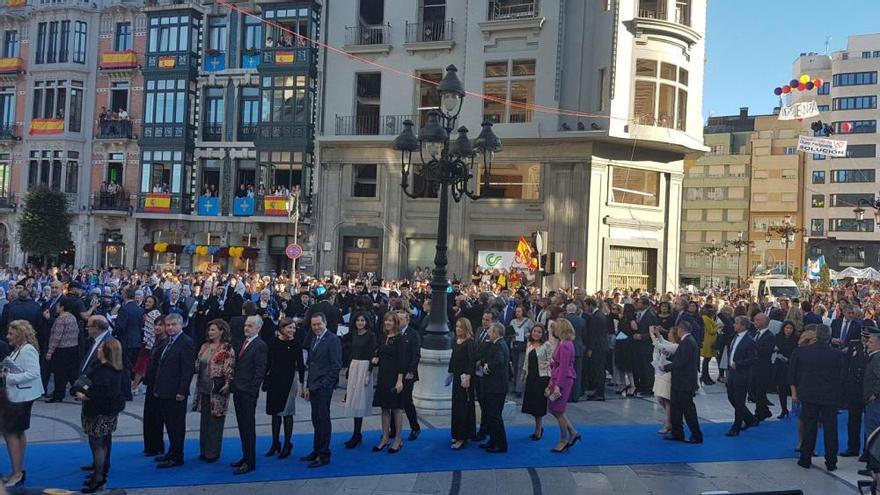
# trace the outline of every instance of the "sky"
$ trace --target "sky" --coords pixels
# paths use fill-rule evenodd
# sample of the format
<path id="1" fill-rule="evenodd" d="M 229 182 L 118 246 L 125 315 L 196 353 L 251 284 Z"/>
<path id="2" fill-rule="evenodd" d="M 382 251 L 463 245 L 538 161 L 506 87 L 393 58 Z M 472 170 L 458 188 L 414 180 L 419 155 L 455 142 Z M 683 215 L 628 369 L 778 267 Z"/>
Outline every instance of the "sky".
<path id="1" fill-rule="evenodd" d="M 708 0 L 707 46 L 703 117 L 739 114 L 739 107 L 749 107 L 752 114 L 769 114 L 779 101 L 772 91 L 790 80 L 792 63 L 801 52 L 826 53 L 826 38 L 830 38 L 830 52 L 845 49 L 848 35 L 880 33 L 880 1 L 873 0 Z"/>

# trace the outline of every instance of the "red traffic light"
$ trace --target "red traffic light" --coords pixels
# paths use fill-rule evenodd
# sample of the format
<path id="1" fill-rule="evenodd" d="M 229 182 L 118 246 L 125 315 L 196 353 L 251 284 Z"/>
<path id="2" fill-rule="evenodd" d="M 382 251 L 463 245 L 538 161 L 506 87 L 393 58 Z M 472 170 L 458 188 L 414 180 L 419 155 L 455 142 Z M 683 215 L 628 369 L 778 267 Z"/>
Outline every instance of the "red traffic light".
<path id="1" fill-rule="evenodd" d="M 571 260 L 569 263 L 569 268 L 571 272 L 572 273 L 576 272 L 577 268 L 577 264 L 576 260 Z"/>

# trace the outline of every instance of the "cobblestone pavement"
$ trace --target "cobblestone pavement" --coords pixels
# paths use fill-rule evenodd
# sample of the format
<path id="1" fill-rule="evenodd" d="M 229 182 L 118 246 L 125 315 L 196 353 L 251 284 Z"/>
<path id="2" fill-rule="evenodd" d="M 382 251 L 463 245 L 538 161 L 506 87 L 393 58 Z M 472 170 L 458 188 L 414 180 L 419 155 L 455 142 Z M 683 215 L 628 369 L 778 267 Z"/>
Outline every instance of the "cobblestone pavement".
<path id="1" fill-rule="evenodd" d="M 802 470 L 793 460 L 646 465 L 463 471 L 285 481 L 275 482 L 128 490 L 134 495 L 234 494 L 265 495 L 301 493 L 310 495 L 455 494 L 465 495 L 588 494 L 594 495 L 655 494 L 683 495 L 725 490 L 731 493 L 788 489 L 801 489 L 806 494 L 822 495 L 856 493 L 857 469 L 862 468 L 851 458 L 841 458 L 838 472 L 830 473 L 818 467 L 824 465 L 822 459 L 814 459 L 814 469 Z M 651 398 L 619 398 L 609 389 L 607 402 L 580 402 L 569 407 L 569 418 L 577 424 L 660 424 L 664 412 Z M 82 442 L 84 437 L 79 426 L 80 405 L 69 400 L 59 404 L 35 403 L 29 436 L 30 444 Z M 732 410 L 727 401 L 723 385 L 719 384 L 701 389 L 696 401 L 701 422 L 728 422 L 732 420 Z M 133 441 L 141 439 L 143 397 L 137 397 L 120 417 L 114 440 Z M 341 418 L 343 390 L 337 390 L 331 411 L 334 432 L 351 431 L 351 419 Z M 307 433 L 311 431 L 307 402 L 300 402 L 294 432 Z M 449 416 L 427 416 L 420 419 L 425 429 L 449 427 Z M 364 418 L 365 444 L 369 444 L 379 428 L 379 416 Z M 261 401 L 257 409 L 257 435 L 268 435 L 270 431 L 269 417 L 262 414 L 264 407 Z M 198 437 L 198 414 L 189 414 L 187 420 L 188 437 Z M 237 437 L 234 413 L 230 410 L 226 422 L 226 436 Z M 531 417 L 518 414 L 508 425 L 531 425 Z M 555 421 L 548 415 L 545 425 L 547 435 L 556 435 Z M 294 463 L 292 469 L 305 468 Z"/>

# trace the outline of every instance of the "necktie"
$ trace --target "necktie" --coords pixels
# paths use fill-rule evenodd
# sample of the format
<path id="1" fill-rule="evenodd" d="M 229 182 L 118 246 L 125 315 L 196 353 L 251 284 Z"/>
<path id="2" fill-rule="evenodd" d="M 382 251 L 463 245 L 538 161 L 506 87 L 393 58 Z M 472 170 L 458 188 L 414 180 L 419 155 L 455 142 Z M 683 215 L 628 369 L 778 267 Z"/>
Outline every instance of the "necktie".
<path id="1" fill-rule="evenodd" d="M 251 339 L 246 339 L 239 353 L 239 358 L 242 356 L 249 345 L 251 341 L 249 340 Z"/>
<path id="2" fill-rule="evenodd" d="M 164 360 L 165 356 L 170 348 L 171 348 L 175 341 L 174 337 L 168 341 L 168 342 L 165 346 L 160 357 L 160 361 Z"/>
<path id="3" fill-rule="evenodd" d="M 323 337 L 324 336 L 317 338 L 316 338 L 315 342 L 312 346 L 311 351 L 313 354 L 314 352 L 320 343 Z"/>
<path id="4" fill-rule="evenodd" d="M 841 333 L 841 340 L 844 342 L 848 341 L 847 340 L 848 329 L 850 322 L 846 321 L 843 326 L 843 329 Z"/>

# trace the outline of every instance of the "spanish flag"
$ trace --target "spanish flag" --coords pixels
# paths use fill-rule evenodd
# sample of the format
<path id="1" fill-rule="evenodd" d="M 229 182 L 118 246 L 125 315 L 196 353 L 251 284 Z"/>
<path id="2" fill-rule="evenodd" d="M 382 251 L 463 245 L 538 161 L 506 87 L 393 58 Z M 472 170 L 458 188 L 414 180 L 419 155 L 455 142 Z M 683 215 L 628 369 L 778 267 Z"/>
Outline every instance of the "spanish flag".
<path id="1" fill-rule="evenodd" d="M 7 0 L 6 6 L 10 7 L 25 7 L 26 5 L 26 0 Z"/>
<path id="2" fill-rule="evenodd" d="M 176 67 L 177 57 L 172 55 L 173 56 L 160 56 L 158 62 L 158 67 L 164 69 L 170 69 Z"/>
<path id="3" fill-rule="evenodd" d="M 295 53 L 292 51 L 279 51 L 275 53 L 275 64 L 293 64 L 295 61 Z"/>
<path id="4" fill-rule="evenodd" d="M 24 60 L 21 58 L 16 57 L 12 58 L 0 58 L 0 73 L 13 73 L 22 71 L 24 68 Z"/>
<path id="5" fill-rule="evenodd" d="M 137 66 L 137 53 L 132 50 L 125 50 L 127 51 L 115 52 L 110 52 L 101 54 L 101 68 L 131 68 Z"/>
<path id="6" fill-rule="evenodd" d="M 64 119 L 54 119 L 36 118 L 33 119 L 29 133 L 31 135 L 44 135 L 59 134 L 64 132 Z"/>
<path id="7" fill-rule="evenodd" d="M 266 196 L 264 200 L 264 214 L 268 216 L 279 216 L 288 214 L 287 207 L 287 196 Z"/>
<path id="8" fill-rule="evenodd" d="M 144 212 L 169 212 L 171 203 L 171 195 L 166 193 L 148 193 L 145 198 L 144 207 Z"/>
<path id="9" fill-rule="evenodd" d="M 523 265 L 528 266 L 530 271 L 537 271 L 537 260 L 534 255 L 531 245 L 524 236 L 521 236 L 518 243 L 515 254 L 516 260 Z"/>

